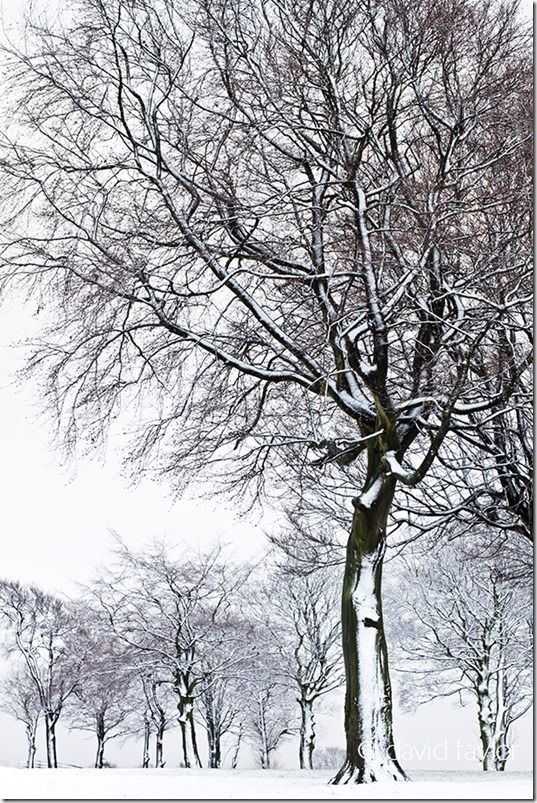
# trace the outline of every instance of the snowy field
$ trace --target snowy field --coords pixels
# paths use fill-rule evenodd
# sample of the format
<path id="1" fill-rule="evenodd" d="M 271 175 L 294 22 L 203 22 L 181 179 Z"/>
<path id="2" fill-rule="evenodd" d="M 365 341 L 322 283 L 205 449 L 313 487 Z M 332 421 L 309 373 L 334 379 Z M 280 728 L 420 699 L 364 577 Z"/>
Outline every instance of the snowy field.
<path id="1" fill-rule="evenodd" d="M 500 773 L 466 772 L 415 772 L 408 783 L 380 783 L 363 786 L 331 786 L 327 784 L 330 775 L 325 771 L 275 770 L 186 770 L 116 769 L 96 770 L 90 769 L 26 770 L 9 768 L 0 770 L 0 789 L 3 799 L 51 799 L 55 800 L 98 799 L 240 799 L 244 800 L 267 799 L 295 799 L 308 800 L 331 799 L 489 799 L 532 799 L 531 772 Z"/>

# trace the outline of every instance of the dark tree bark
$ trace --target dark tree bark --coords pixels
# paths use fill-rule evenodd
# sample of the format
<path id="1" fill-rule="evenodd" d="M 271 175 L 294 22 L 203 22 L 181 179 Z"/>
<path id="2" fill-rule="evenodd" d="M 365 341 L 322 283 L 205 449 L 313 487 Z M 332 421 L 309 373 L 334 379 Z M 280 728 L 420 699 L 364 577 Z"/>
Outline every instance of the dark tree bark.
<path id="1" fill-rule="evenodd" d="M 143 747 L 143 751 L 142 768 L 149 768 L 150 762 L 150 755 L 149 751 L 150 735 L 151 722 L 149 712 L 147 712 L 144 718 L 144 730 Z"/>
<path id="2" fill-rule="evenodd" d="M 95 768 L 103 768 L 104 764 L 104 753 L 106 733 L 105 720 L 104 715 L 100 714 L 96 714 L 96 726 L 97 746 L 95 764 Z"/>
<path id="3" fill-rule="evenodd" d="M 381 585 L 386 533 L 386 523 L 395 488 L 395 479 L 377 479 L 372 481 L 362 496 L 355 500 L 355 510 L 352 529 L 347 548 L 342 601 L 342 633 L 346 675 L 345 724 L 347 739 L 347 751 L 345 763 L 335 777 L 332 783 L 346 783 L 350 781 L 361 783 L 387 779 L 398 780 L 407 778 L 396 759 L 392 725 L 392 700 L 386 641 L 382 613 Z"/>
<path id="4" fill-rule="evenodd" d="M 194 702 L 192 698 L 181 696 L 178 703 L 178 708 L 179 714 L 178 718 L 180 727 L 182 758 L 184 767 L 189 768 L 193 766 L 201 767 L 202 766 L 198 751 L 193 712 L 193 706 Z"/>
<path id="5" fill-rule="evenodd" d="M 46 744 L 47 764 L 48 768 L 57 768 L 58 764 L 57 759 L 57 751 L 56 728 L 58 717 L 56 714 L 52 714 L 45 712 L 45 724 Z"/>
<path id="6" fill-rule="evenodd" d="M 220 736 L 217 730 L 208 726 L 207 729 L 208 751 L 208 764 L 209 768 L 219 768 L 221 763 L 221 743 Z"/>

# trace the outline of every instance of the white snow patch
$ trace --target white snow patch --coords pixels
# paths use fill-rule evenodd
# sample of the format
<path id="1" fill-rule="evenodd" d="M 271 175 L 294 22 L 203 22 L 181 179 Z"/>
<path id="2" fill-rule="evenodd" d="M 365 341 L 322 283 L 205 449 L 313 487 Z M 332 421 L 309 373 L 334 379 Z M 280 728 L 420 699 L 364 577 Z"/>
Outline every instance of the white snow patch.
<path id="1" fill-rule="evenodd" d="M 368 489 L 359 496 L 359 503 L 360 507 L 368 509 L 375 503 L 381 491 L 383 482 L 381 477 L 378 477 Z"/>
<path id="2" fill-rule="evenodd" d="M 408 476 L 409 472 L 406 471 L 396 457 L 395 453 L 392 449 L 384 455 L 384 459 L 388 466 L 391 473 L 397 477 L 404 478 Z"/>
<path id="3" fill-rule="evenodd" d="M 443 771 L 414 772 L 410 782 L 385 781 L 372 784 L 333 786 L 328 783 L 334 772 L 323 770 L 249 770 L 167 769 L 60 769 L 56 770 L 36 769 L 32 770 L 5 768 L 0 770 L 0 790 L 2 798 L 15 799 L 75 800 L 80 799 L 114 800 L 157 799 L 210 799 L 214 800 L 231 799 L 253 800 L 260 799 L 308 800 L 331 799 L 429 799 L 476 799 L 480 800 L 515 799 L 532 799 L 531 772 L 519 772 Z"/>

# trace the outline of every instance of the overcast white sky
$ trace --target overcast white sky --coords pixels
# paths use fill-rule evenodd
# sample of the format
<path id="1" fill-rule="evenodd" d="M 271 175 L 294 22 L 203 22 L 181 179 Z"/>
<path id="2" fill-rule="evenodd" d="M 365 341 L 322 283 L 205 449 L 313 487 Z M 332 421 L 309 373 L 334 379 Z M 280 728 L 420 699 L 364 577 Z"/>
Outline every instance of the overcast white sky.
<path id="1" fill-rule="evenodd" d="M 33 331 L 36 323 L 20 304 L 13 301 L 0 309 L 0 524 L 2 536 L 0 576 L 36 583 L 52 591 L 74 592 L 76 582 L 88 582 L 98 564 L 105 559 L 111 542 L 110 530 L 117 531 L 134 547 L 156 537 L 166 536 L 172 541 L 185 539 L 192 544 L 210 543 L 218 539 L 232 544 L 239 555 L 253 554 L 263 548 L 263 529 L 272 526 L 272 516 L 256 522 L 240 519 L 231 505 L 222 500 L 172 500 L 167 487 L 146 482 L 132 488 L 119 472 L 119 460 L 112 454 L 106 463 L 81 458 L 76 465 L 62 466 L 59 453 L 51 444 L 52 428 L 39 403 L 39 388 L 34 382 L 18 383 L 15 375 L 24 363 L 24 349 L 16 345 Z M 398 717 L 398 738 L 404 743 L 412 741 L 427 750 L 436 745 L 437 754 L 420 766 L 448 767 L 440 755 L 445 737 L 449 738 L 448 763 L 469 768 L 462 745 L 456 752 L 456 738 L 461 729 L 471 734 L 463 743 L 478 742 L 470 711 L 456 711 L 450 703 L 439 703 L 424 708 L 415 716 Z M 24 756 L 25 744 L 23 728 L 0 714 L 0 759 Z M 78 737 L 67 740 L 60 732 L 60 761 L 86 764 L 93 752 L 93 743 Z M 531 766 L 531 722 L 528 716 L 518 727 L 519 738 L 512 765 L 513 770 Z M 326 744 L 342 742 L 341 711 L 339 707 L 332 714 L 321 719 L 320 742 Z M 3 0 L 5 18 L 13 18 L 25 5 L 24 0 Z M 127 763 L 138 760 L 137 748 L 131 747 L 120 754 L 114 749 L 111 755 L 120 762 Z M 531 2 L 524 0 L 523 7 L 530 14 Z"/>

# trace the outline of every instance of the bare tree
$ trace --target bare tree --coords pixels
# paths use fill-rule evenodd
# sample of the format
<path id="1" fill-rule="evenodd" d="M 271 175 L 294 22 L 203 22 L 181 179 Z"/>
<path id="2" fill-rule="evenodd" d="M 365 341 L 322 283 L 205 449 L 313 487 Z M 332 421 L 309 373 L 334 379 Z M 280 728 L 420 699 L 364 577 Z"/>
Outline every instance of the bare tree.
<path id="1" fill-rule="evenodd" d="M 241 684 L 233 677 L 216 677 L 206 683 L 201 693 L 198 713 L 204 725 L 207 734 L 208 752 L 208 767 L 213 768 L 220 768 L 223 759 L 222 750 L 222 740 L 225 735 L 240 727 L 241 711 L 240 696 Z"/>
<path id="2" fill-rule="evenodd" d="M 281 662 L 279 674 L 297 696 L 301 714 L 299 750 L 299 764 L 301 769 L 313 769 L 313 754 L 315 747 L 315 729 L 314 704 L 322 696 L 344 684 L 344 675 L 342 663 L 339 600 L 337 576 L 333 571 L 321 569 L 305 577 L 293 573 L 291 565 L 287 564 L 286 571 L 278 571 L 263 585 L 260 597 L 258 618 L 270 634 L 274 643 L 272 650 L 280 654 Z"/>
<path id="3" fill-rule="evenodd" d="M 16 582 L 0 581 L 0 619 L 7 626 L 13 649 L 20 654 L 37 691 L 45 723 L 47 758 L 47 766 L 57 768 L 56 725 L 66 702 L 76 689 L 79 681 L 80 667 L 83 656 L 73 645 L 75 622 L 72 612 L 64 602 L 32 586 L 26 587 Z"/>
<path id="4" fill-rule="evenodd" d="M 249 700 L 247 725 L 250 738 L 253 742 L 259 764 L 262 769 L 270 769 L 272 765 L 273 754 L 286 737 L 293 735 L 296 731 L 293 700 L 286 685 L 272 679 L 260 669 L 259 675 L 251 684 L 251 696 Z"/>
<path id="5" fill-rule="evenodd" d="M 22 664 L 9 671 L 0 684 L 0 708 L 20 722 L 24 723 L 28 747 L 26 767 L 32 769 L 35 765 L 36 743 L 36 734 L 42 711 L 39 693 L 26 665 Z"/>
<path id="6" fill-rule="evenodd" d="M 309 489 L 335 488 L 339 515 L 351 524 L 343 589 L 342 624 L 347 690 L 345 708 L 347 758 L 335 782 L 403 778 L 393 747 L 390 685 L 380 592 L 387 521 L 398 485 L 417 486 L 427 475 L 449 433 L 472 429 L 476 414 L 501 414 L 529 360 L 527 342 L 517 334 L 530 288 L 527 170 L 529 131 L 523 111 L 530 104 L 528 36 L 517 21 L 516 3 L 466 0 L 448 6 L 440 0 L 277 0 L 83 0 L 65 28 L 36 23 L 28 28 L 26 52 L 9 54 L 14 104 L 2 145 L 6 211 L 12 235 L 2 250 L 5 276 L 28 280 L 38 304 L 50 299 L 53 321 L 49 339 L 29 367 L 47 372 L 49 395 L 72 443 L 81 436 L 92 446 L 123 406 L 148 392 L 153 404 L 131 453 L 144 464 L 156 453 L 160 466 L 177 482 L 218 472 L 226 488 L 263 490 L 269 481 L 280 498 L 294 492 L 297 476 L 316 476 Z"/>
<path id="7" fill-rule="evenodd" d="M 129 731 L 128 720 L 132 710 L 131 701 L 129 692 L 133 681 L 133 669 L 129 661 L 129 656 L 122 644 L 107 627 L 102 615 L 79 603 L 76 607 L 77 626 L 72 638 L 83 657 L 80 667 L 79 678 L 75 692 L 71 698 L 66 712 L 73 727 L 94 732 L 97 740 L 95 764 L 95 768 L 103 768 L 105 748 L 108 741 L 123 735 Z"/>
<path id="8" fill-rule="evenodd" d="M 435 697 L 457 695 L 463 701 L 473 700 L 476 708 L 483 754 L 483 770 L 504 770 L 509 753 L 509 735 L 512 724 L 528 710 L 532 703 L 532 609 L 530 592 L 505 581 L 500 565 L 482 559 L 475 560 L 463 547 L 464 542 L 455 542 L 437 550 L 435 556 L 427 555 L 410 562 L 398 581 L 408 590 L 403 601 L 398 593 L 394 601 L 394 638 L 400 645 L 400 669 L 403 674 L 405 696 L 419 704 Z"/>
<path id="9" fill-rule="evenodd" d="M 182 759 L 185 767 L 201 766 L 195 725 L 194 706 L 205 686 L 244 656 L 237 645 L 228 651 L 222 650 L 222 645 L 230 638 L 228 625 L 234 618 L 235 593 L 245 574 L 231 565 L 226 566 L 219 548 L 205 555 L 189 557 L 183 556 L 180 561 L 173 560 L 162 545 L 137 553 L 132 552 L 122 543 L 117 553 L 119 564 L 99 580 L 95 587 L 95 592 L 108 617 L 115 634 L 138 653 L 141 669 L 162 681 L 170 682 L 175 692 L 182 743 Z M 146 688 L 149 719 L 155 701 Z M 219 660 L 212 660 L 215 655 L 221 656 Z"/>
<path id="10" fill-rule="evenodd" d="M 169 727 L 177 722 L 176 701 L 171 689 L 171 685 L 169 679 L 161 679 L 158 673 L 149 673 L 145 676 L 142 669 L 141 680 L 145 704 L 144 709 L 144 754 L 143 767 L 149 767 L 149 738 L 152 724 L 155 734 L 155 768 L 161 768 L 165 767 L 164 752 L 164 734 Z"/>

